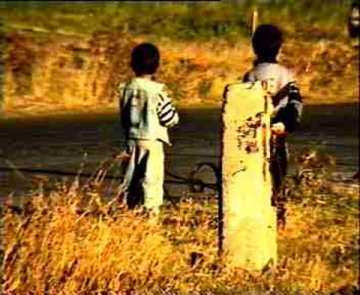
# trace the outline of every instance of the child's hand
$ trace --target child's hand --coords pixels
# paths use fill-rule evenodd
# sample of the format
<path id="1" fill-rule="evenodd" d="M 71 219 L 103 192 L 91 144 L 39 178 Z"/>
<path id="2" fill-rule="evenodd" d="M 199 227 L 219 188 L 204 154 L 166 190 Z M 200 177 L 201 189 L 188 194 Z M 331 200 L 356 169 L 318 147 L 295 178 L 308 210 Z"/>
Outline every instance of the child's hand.
<path id="1" fill-rule="evenodd" d="M 116 152 L 112 154 L 113 159 L 118 160 L 129 160 L 131 156 L 127 153 L 126 152 L 122 152 L 120 153 Z"/>
<path id="2" fill-rule="evenodd" d="M 281 135 L 286 133 L 285 129 L 285 125 L 281 122 L 277 122 L 279 123 L 272 124 L 271 127 L 271 131 L 275 134 L 277 135 Z"/>

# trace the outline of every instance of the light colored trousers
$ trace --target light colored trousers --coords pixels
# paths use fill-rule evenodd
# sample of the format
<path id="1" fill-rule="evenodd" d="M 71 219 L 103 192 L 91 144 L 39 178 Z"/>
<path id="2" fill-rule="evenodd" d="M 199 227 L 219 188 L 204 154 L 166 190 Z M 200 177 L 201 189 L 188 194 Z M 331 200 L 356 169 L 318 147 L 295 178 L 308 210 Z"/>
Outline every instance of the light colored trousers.
<path id="1" fill-rule="evenodd" d="M 130 157 L 127 164 L 123 182 L 121 187 L 126 198 L 126 202 L 129 208 L 133 208 L 138 205 L 143 205 L 154 213 L 157 214 L 163 202 L 164 163 L 164 154 L 163 143 L 159 141 L 145 140 L 128 140 L 127 145 L 127 153 Z"/>

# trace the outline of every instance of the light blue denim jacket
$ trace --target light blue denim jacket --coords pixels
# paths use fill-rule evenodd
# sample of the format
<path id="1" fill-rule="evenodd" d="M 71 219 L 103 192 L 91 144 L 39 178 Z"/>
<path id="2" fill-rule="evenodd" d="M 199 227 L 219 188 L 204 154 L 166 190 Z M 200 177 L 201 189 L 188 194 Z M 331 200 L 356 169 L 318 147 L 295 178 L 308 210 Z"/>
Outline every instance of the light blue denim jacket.
<path id="1" fill-rule="evenodd" d="M 124 130 L 126 139 L 145 140 L 158 140 L 170 145 L 170 142 L 167 129 L 166 128 L 178 123 L 178 115 L 175 109 L 171 104 L 171 101 L 166 92 L 164 84 L 156 82 L 150 79 L 150 77 L 136 77 L 131 82 L 120 84 L 120 113 L 122 125 Z M 161 124 L 158 113 L 160 103 L 166 103 L 171 105 L 171 110 L 174 111 L 174 117 L 171 125 L 166 127 Z"/>

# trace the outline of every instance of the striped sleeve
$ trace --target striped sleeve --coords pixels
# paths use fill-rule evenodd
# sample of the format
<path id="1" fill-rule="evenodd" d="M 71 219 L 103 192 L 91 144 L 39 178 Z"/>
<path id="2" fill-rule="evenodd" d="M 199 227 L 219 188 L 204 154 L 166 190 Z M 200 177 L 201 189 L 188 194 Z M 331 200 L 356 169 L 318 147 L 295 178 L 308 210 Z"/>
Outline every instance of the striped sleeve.
<path id="1" fill-rule="evenodd" d="M 287 85 L 289 85 L 288 96 L 288 103 L 293 105 L 297 112 L 297 116 L 296 120 L 299 121 L 300 121 L 303 111 L 303 105 L 302 98 L 298 85 L 294 82 L 292 82 Z"/>
<path id="2" fill-rule="evenodd" d="M 172 127 L 175 125 L 179 122 L 179 117 L 177 111 L 173 105 L 170 98 L 166 95 L 166 92 L 162 91 L 158 96 L 157 112 L 160 124 L 165 127 L 170 128 L 168 127 Z"/>
<path id="3" fill-rule="evenodd" d="M 242 79 L 242 82 L 254 82 L 254 80 L 253 73 L 251 71 L 247 71 L 249 72 L 246 72 Z"/>
<path id="4" fill-rule="evenodd" d="M 300 121 L 302 115 L 303 109 L 302 97 L 301 97 L 299 88 L 295 82 L 291 82 L 286 85 L 281 92 L 288 97 L 288 101 L 286 105 L 281 107 L 277 112 L 275 116 L 272 120 L 272 124 L 280 122 L 284 123 L 287 132 L 293 132 L 297 127 Z"/>

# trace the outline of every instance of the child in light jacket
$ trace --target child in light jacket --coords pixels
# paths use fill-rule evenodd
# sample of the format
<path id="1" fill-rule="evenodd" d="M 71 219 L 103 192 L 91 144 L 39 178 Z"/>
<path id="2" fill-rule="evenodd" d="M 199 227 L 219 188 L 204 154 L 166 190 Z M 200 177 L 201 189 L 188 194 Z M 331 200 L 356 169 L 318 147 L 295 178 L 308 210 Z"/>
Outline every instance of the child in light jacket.
<path id="1" fill-rule="evenodd" d="M 178 123 L 179 119 L 178 114 L 171 100 L 164 84 L 153 81 L 153 75 L 159 67 L 160 57 L 158 48 L 152 44 L 148 43 L 143 43 L 133 48 L 131 56 L 131 66 L 136 76 L 129 82 L 121 85 L 120 110 L 121 123 L 125 134 L 127 154 L 129 155 L 129 159 L 121 187 L 125 196 L 126 202 L 129 208 L 133 208 L 138 205 L 143 205 L 153 214 L 158 214 L 163 201 L 164 163 L 164 155 L 163 144 L 170 144 L 168 133 L 168 129 Z"/>

